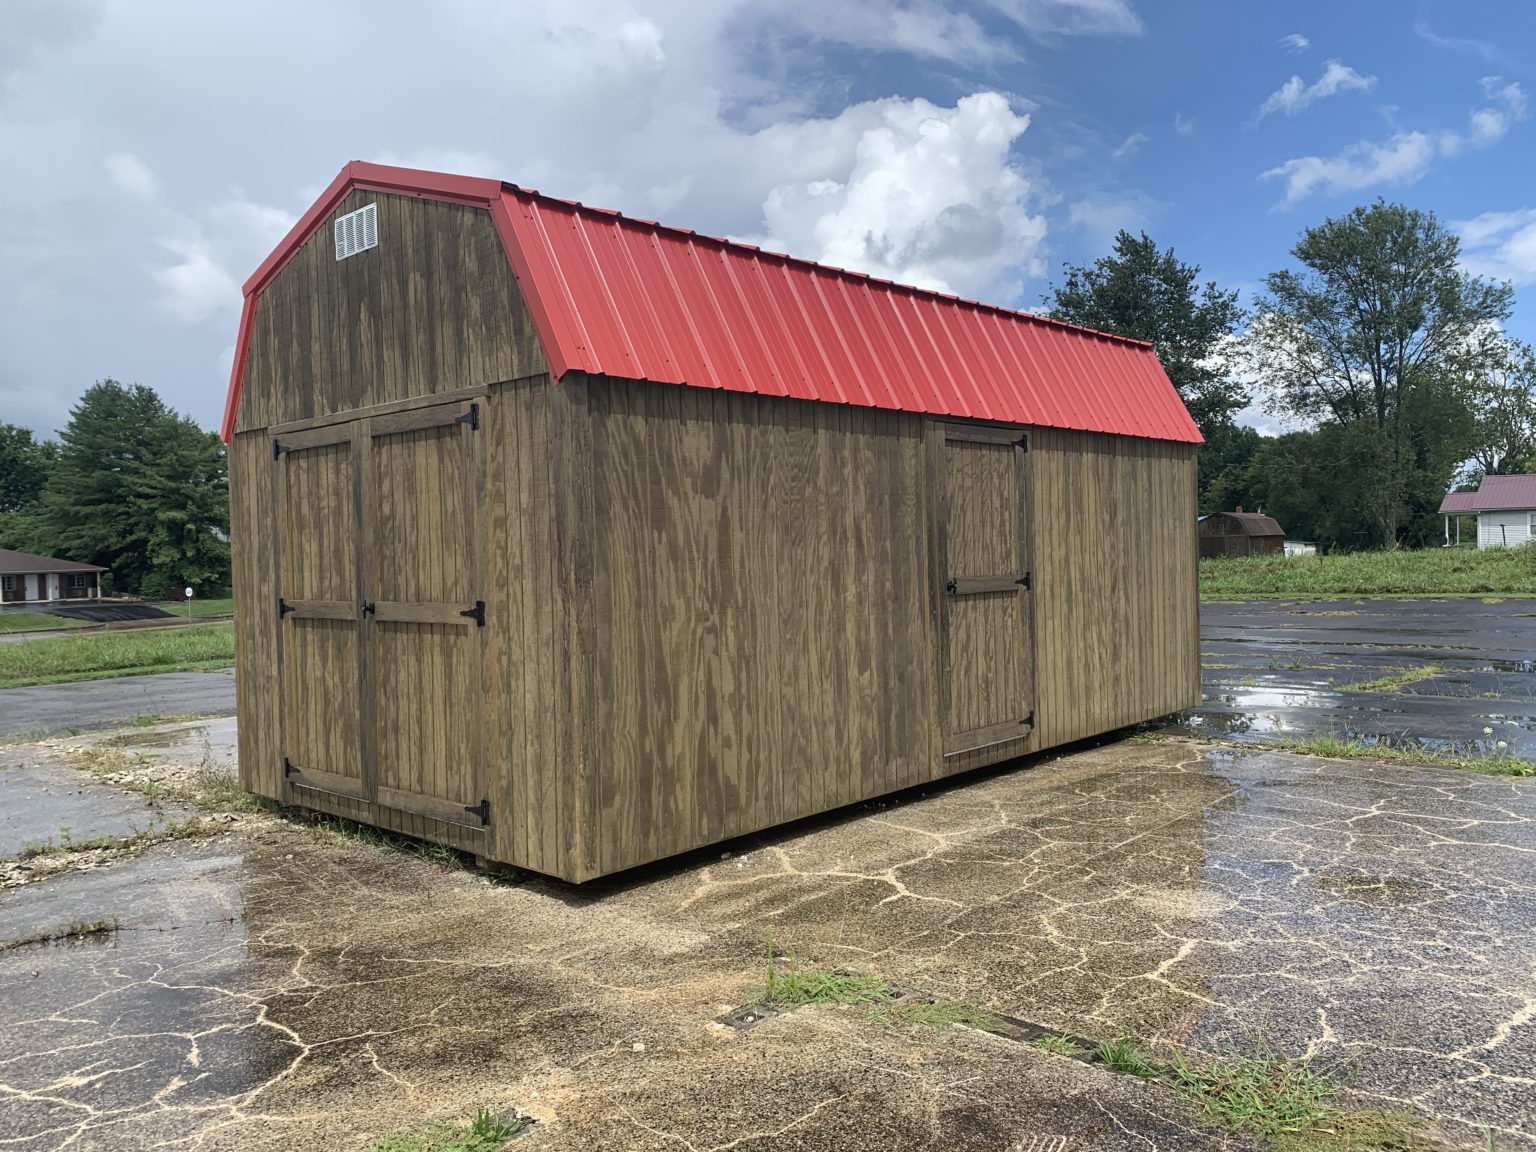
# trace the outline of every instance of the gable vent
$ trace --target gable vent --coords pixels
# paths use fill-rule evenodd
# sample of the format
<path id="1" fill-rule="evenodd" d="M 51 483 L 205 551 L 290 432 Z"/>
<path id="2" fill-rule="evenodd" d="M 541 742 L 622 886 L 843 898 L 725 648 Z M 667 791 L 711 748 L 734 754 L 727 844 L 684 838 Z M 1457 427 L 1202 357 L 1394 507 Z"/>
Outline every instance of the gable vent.
<path id="1" fill-rule="evenodd" d="M 369 204 L 360 209 L 337 218 L 334 225 L 335 253 L 337 262 L 378 245 L 376 204 Z"/>

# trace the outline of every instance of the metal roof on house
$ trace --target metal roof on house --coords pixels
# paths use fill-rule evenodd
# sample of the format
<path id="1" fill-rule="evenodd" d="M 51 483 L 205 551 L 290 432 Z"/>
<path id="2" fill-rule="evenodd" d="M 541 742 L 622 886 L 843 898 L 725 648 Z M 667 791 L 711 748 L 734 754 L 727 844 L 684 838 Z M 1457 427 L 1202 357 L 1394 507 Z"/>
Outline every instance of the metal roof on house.
<path id="1" fill-rule="evenodd" d="M 100 572 L 108 570 L 97 566 L 7 549 L 0 549 L 0 575 L 78 572 Z"/>
<path id="2" fill-rule="evenodd" d="M 1150 345 L 1033 315 L 892 282 L 553 198 L 503 182 L 354 162 L 347 166 L 248 282 L 222 434 L 231 437 L 252 320 L 262 290 L 354 187 L 468 204 L 489 209 L 556 380 L 574 372 L 872 407 L 1198 443 L 1201 436 Z"/>
<path id="3" fill-rule="evenodd" d="M 1244 534 L 1252 536 L 1285 536 L 1284 531 L 1275 519 L 1266 515 L 1242 512 L 1223 512 L 1211 514 L 1211 518 L 1220 518 L 1234 523 L 1241 528 Z"/>
<path id="4" fill-rule="evenodd" d="M 1536 475 L 1484 475 L 1476 492 L 1447 494 L 1440 507 L 1440 513 L 1536 510 Z"/>

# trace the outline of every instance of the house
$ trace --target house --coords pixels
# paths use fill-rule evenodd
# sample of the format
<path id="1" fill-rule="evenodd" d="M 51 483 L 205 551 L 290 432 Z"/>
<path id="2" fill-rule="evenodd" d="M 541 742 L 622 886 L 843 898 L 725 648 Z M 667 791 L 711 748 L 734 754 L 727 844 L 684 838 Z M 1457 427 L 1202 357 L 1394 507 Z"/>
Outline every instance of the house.
<path id="1" fill-rule="evenodd" d="M 1195 518 L 1198 431 L 1148 345 L 550 198 L 512 184 L 357 163 L 348 165 L 247 283 L 222 433 L 229 444 L 241 784 L 261 795 L 440 842 L 494 860 L 578 882 L 1172 712 L 1200 701 Z"/>
<path id="2" fill-rule="evenodd" d="M 1513 547 L 1536 539 L 1536 475 L 1484 475 L 1476 492 L 1447 493 L 1439 509 L 1445 519 L 1446 544 L 1452 544 L 1452 517 L 1456 518 L 1454 543 L 1460 544 L 1461 517 L 1471 515 L 1477 518 L 1477 544 L 1479 548 Z"/>
<path id="3" fill-rule="evenodd" d="M 1285 533 L 1274 518 L 1260 514 L 1247 513 L 1239 506 L 1234 512 L 1211 514 L 1200 518 L 1198 529 L 1199 543 L 1199 554 L 1201 558 L 1250 556 L 1272 554 L 1285 554 Z"/>
<path id="4" fill-rule="evenodd" d="M 95 599 L 100 595 L 100 574 L 107 570 L 102 567 L 0 548 L 0 603 L 42 602 Z"/>

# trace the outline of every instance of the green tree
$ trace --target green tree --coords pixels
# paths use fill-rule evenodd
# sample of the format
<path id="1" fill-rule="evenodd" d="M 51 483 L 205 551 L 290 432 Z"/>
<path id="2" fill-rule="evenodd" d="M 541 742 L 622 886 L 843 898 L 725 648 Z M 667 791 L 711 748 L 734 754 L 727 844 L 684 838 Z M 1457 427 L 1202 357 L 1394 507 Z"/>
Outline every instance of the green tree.
<path id="1" fill-rule="evenodd" d="M 110 568 L 116 587 L 155 596 L 188 583 L 202 591 L 226 588 L 229 578 L 227 461 L 219 438 L 168 408 L 151 388 L 106 379 L 87 390 L 71 412 L 58 455 L 41 498 L 40 528 L 58 555 Z"/>
<path id="2" fill-rule="evenodd" d="M 1437 502 L 1471 448 L 1471 405 L 1456 368 L 1459 360 L 1484 344 L 1511 310 L 1512 289 L 1461 272 L 1458 239 L 1431 214 L 1380 201 L 1306 230 L 1292 253 L 1302 267 L 1270 274 L 1249 336 L 1256 369 L 1270 387 L 1275 408 L 1316 424 L 1329 461 L 1346 463 L 1353 471 L 1339 475 L 1335 516 L 1353 517 L 1357 523 L 1334 525 L 1340 538 L 1384 547 L 1421 539 L 1431 499 Z"/>
<path id="3" fill-rule="evenodd" d="M 13 424 L 0 424 L 0 513 L 25 513 L 33 508 L 41 494 L 55 455 L 55 445 L 48 441 L 38 441 L 30 430 Z"/>
<path id="4" fill-rule="evenodd" d="M 1087 266 L 1066 266 L 1064 283 L 1052 287 L 1052 298 L 1047 301 L 1053 318 L 1153 343 L 1164 368 L 1206 438 L 1231 424 L 1233 414 L 1249 402 L 1248 391 L 1227 369 L 1222 352 L 1245 317 L 1236 292 L 1219 289 L 1214 282 L 1198 283 L 1200 267 L 1177 260 L 1172 248 L 1162 251 L 1144 231 L 1138 238 L 1122 229 L 1115 238 L 1113 253 Z"/>
<path id="5" fill-rule="evenodd" d="M 1525 472 L 1536 459 L 1536 354 L 1530 346 L 1510 339 L 1497 339 L 1463 361 L 1467 395 L 1473 416 L 1471 457 L 1479 474 L 1505 474 Z"/>

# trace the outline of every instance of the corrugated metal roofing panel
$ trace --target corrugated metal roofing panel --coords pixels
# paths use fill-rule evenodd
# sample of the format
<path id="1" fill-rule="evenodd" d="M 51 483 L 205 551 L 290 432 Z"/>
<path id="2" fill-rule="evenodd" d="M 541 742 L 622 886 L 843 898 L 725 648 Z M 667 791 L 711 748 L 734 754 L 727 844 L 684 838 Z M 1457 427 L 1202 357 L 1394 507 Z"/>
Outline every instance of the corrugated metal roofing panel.
<path id="1" fill-rule="evenodd" d="M 509 184 L 356 162 L 349 164 L 246 285 L 246 306 L 226 410 L 224 437 L 232 433 L 250 321 L 261 291 L 354 186 L 489 208 L 556 379 L 571 371 L 917 412 L 1198 443 L 1201 436 L 1149 345 L 1022 313 L 967 301 L 547 197 Z"/>
<path id="2" fill-rule="evenodd" d="M 1449 493 L 1443 500 L 1440 511 L 1444 513 L 1457 512 L 1536 510 L 1536 475 L 1485 475 L 1477 491 L 1469 493 Z"/>

